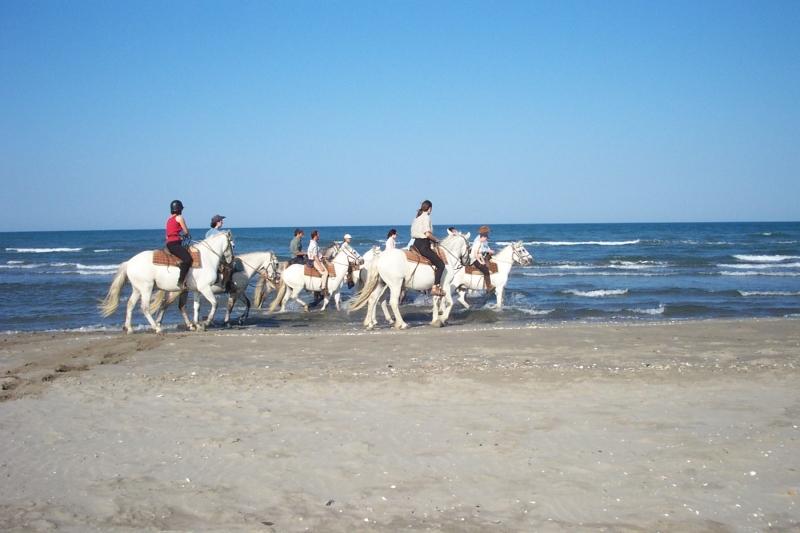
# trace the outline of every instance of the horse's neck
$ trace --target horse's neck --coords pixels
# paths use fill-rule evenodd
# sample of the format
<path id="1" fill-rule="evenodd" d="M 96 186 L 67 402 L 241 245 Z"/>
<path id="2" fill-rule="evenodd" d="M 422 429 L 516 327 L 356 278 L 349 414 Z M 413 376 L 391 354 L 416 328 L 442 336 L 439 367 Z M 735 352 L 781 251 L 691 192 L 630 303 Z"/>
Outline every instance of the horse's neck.
<path id="1" fill-rule="evenodd" d="M 223 259 L 223 255 L 227 247 L 228 242 L 224 234 L 218 234 L 204 241 L 205 246 L 201 245 L 197 246 L 202 258 L 204 267 L 207 262 L 216 268 Z"/>
<path id="2" fill-rule="evenodd" d="M 455 245 L 447 248 L 443 247 L 446 251 L 445 256 L 445 261 L 449 267 L 453 267 L 461 263 L 461 258 L 466 252 L 462 250 L 456 250 L 456 248 L 460 248 L 467 245 L 466 239 L 464 239 L 463 244 L 458 240 L 453 239 L 452 243 Z"/>
<path id="3" fill-rule="evenodd" d="M 241 259 L 242 267 L 248 276 L 252 277 L 258 269 L 267 267 L 271 259 L 271 252 L 253 252 L 255 253 L 244 254 L 237 256 Z"/>
<path id="4" fill-rule="evenodd" d="M 497 253 L 495 257 L 495 263 L 497 264 L 499 272 L 507 274 L 511 269 L 514 261 L 513 256 L 514 251 L 513 249 L 513 245 L 508 245 Z"/>

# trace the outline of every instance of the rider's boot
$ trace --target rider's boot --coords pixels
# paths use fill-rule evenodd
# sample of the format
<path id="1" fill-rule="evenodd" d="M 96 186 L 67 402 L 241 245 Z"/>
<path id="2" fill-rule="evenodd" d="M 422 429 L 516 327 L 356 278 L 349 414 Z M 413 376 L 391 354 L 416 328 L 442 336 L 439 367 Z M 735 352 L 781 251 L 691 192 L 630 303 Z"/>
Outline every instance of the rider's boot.
<path id="1" fill-rule="evenodd" d="M 326 297 L 329 293 L 328 288 L 328 282 L 329 274 L 327 270 L 326 268 L 326 270 L 321 276 L 321 294 Z"/>
<path id="2" fill-rule="evenodd" d="M 484 279 L 486 290 L 487 295 L 496 289 L 495 288 L 491 283 L 491 280 L 489 275 L 484 275 Z"/>
<path id="3" fill-rule="evenodd" d="M 444 296 L 444 293 L 441 288 L 439 284 L 433 286 L 430 292 L 432 296 Z"/>

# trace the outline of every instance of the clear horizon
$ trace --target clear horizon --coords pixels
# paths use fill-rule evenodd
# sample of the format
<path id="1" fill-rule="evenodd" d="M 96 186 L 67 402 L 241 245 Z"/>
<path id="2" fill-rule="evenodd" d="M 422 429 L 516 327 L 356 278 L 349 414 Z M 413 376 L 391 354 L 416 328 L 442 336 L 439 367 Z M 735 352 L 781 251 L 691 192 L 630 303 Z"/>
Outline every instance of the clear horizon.
<path id="1" fill-rule="evenodd" d="M 433 220 L 494 220 L 496 224 L 672 223 L 797 220 L 800 177 L 800 3 L 796 2 L 475 2 L 235 2 L 223 5 L 205 1 L 69 2 L 0 0 L 0 173 L 5 232 L 163 228 L 172 200 L 181 198 L 190 227 L 205 227 L 212 214 L 221 213 L 232 228 L 409 225 L 422 199 L 434 202 Z"/>

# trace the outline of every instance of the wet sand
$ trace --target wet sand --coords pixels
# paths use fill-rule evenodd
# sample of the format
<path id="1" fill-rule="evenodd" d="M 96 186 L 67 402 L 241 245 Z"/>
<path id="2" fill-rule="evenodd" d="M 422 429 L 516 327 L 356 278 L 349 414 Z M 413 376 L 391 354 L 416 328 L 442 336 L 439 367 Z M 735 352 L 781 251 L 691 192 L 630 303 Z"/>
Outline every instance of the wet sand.
<path id="1" fill-rule="evenodd" d="M 417 328 L 405 332 L 280 327 L 165 334 L 17 334 L 0 337 L 0 531 L 21 531 L 440 531 L 701 532 L 797 531 L 800 526 L 800 319 L 532 325 Z"/>

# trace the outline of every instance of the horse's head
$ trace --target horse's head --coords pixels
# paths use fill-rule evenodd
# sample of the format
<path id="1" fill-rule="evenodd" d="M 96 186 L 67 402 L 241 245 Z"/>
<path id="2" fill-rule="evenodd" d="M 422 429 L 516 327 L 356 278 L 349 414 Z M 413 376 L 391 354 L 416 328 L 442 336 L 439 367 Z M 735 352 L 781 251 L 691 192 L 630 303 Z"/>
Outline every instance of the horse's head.
<path id="1" fill-rule="evenodd" d="M 441 246 L 447 250 L 450 255 L 457 259 L 462 266 L 468 266 L 470 263 L 470 244 L 468 240 L 469 234 L 465 235 L 457 231 L 455 231 L 442 241 L 441 242 Z"/>
<path id="2" fill-rule="evenodd" d="M 279 263 L 275 254 L 271 250 L 261 267 L 265 271 L 266 277 L 271 281 L 277 280 L 280 274 L 279 271 Z"/>
<path id="3" fill-rule="evenodd" d="M 530 253 L 526 249 L 523 245 L 522 241 L 518 241 L 513 243 L 512 244 L 512 250 L 513 252 L 512 259 L 520 264 L 524 266 L 532 263 L 533 259 Z"/>
<path id="4" fill-rule="evenodd" d="M 325 248 L 322 252 L 322 256 L 327 260 L 331 260 L 339 253 L 340 247 L 336 242 L 334 242 Z"/>
<path id="5" fill-rule="evenodd" d="M 363 264 L 364 260 L 356 250 L 351 246 L 347 245 L 343 245 L 340 249 L 340 253 L 344 254 L 347 258 L 348 264 L 353 265 Z"/>
<path id="6" fill-rule="evenodd" d="M 221 233 L 225 236 L 225 244 L 222 253 L 222 259 L 225 264 L 232 264 L 234 259 L 234 240 L 232 234 L 230 230 L 226 230 Z"/>

